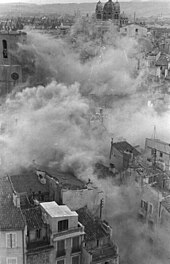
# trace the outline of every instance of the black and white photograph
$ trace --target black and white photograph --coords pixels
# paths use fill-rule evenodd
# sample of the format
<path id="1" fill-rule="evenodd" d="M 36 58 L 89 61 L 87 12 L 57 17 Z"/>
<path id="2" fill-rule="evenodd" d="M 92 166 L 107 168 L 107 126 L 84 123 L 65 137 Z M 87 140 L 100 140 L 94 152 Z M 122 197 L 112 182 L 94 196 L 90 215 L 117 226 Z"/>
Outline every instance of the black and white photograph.
<path id="1" fill-rule="evenodd" d="M 0 0 L 0 264 L 170 264 L 170 0 Z"/>

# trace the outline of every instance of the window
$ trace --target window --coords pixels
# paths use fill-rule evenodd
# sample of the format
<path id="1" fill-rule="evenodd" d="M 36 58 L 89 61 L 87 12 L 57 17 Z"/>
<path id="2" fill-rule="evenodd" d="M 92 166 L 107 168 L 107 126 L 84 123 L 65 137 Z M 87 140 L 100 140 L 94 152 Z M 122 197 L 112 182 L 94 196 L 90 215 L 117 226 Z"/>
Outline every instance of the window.
<path id="1" fill-rule="evenodd" d="M 13 258 L 11 257 L 12 258 L 7 258 L 7 264 L 17 264 L 17 258 Z"/>
<path id="2" fill-rule="evenodd" d="M 41 237 L 41 229 L 37 229 L 36 232 L 37 239 L 40 239 Z"/>
<path id="3" fill-rule="evenodd" d="M 143 208 L 146 212 L 148 209 L 148 203 L 143 200 L 141 200 L 141 208 Z"/>
<path id="4" fill-rule="evenodd" d="M 7 41 L 6 40 L 2 40 L 3 48 L 3 58 L 8 58 L 7 49 Z"/>
<path id="5" fill-rule="evenodd" d="M 68 230 L 68 220 L 61 220 L 63 221 L 59 221 L 58 224 L 58 232 L 59 232 L 63 231 Z"/>
<path id="6" fill-rule="evenodd" d="M 155 157 L 156 157 L 156 149 L 151 149 L 151 155 Z"/>
<path id="7" fill-rule="evenodd" d="M 64 256 L 65 254 L 65 240 L 61 240 L 57 242 L 57 257 Z"/>
<path id="8" fill-rule="evenodd" d="M 162 158 L 163 157 L 163 153 L 161 151 L 160 153 L 160 157 Z"/>
<path id="9" fill-rule="evenodd" d="M 151 204 L 149 204 L 149 214 L 152 214 L 153 212 L 153 205 Z"/>
<path id="10" fill-rule="evenodd" d="M 136 27 L 135 31 L 137 35 L 138 33 L 138 29 Z"/>
<path id="11" fill-rule="evenodd" d="M 72 241 L 72 252 L 75 252 L 80 251 L 79 238 L 79 236 L 77 236 L 73 238 Z"/>
<path id="12" fill-rule="evenodd" d="M 76 257 L 72 257 L 72 264 L 79 264 L 79 256 L 74 256 Z"/>
<path id="13" fill-rule="evenodd" d="M 57 261 L 57 264 L 64 264 L 64 259 L 62 260 Z"/>
<path id="14" fill-rule="evenodd" d="M 7 233 L 6 236 L 6 247 L 9 248 L 16 248 L 17 246 L 17 234 L 15 233 Z"/>

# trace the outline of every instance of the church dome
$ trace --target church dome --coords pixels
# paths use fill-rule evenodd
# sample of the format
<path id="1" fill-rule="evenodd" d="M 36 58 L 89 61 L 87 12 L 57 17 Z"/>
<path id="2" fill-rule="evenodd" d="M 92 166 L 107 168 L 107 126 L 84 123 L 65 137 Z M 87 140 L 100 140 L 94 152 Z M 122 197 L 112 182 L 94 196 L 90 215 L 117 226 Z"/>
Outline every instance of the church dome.
<path id="1" fill-rule="evenodd" d="M 120 5 L 118 1 L 116 1 L 114 5 L 115 7 L 115 11 L 120 12 Z"/>
<path id="2" fill-rule="evenodd" d="M 103 11 L 103 6 L 101 2 L 99 1 L 96 6 L 96 11 L 101 12 Z"/>
<path id="3" fill-rule="evenodd" d="M 107 0 L 109 1 L 105 3 L 103 10 L 106 12 L 110 13 L 111 12 L 112 13 L 113 12 L 115 8 L 114 7 L 114 2 L 113 4 L 112 0 Z"/>

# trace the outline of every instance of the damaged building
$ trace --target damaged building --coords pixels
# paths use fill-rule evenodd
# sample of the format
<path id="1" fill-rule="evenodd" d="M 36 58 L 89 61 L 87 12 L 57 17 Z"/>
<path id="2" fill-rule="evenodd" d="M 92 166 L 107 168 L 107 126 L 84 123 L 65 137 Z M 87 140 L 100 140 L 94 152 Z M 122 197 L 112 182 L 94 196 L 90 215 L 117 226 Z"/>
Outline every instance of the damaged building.
<path id="1" fill-rule="evenodd" d="M 118 172 L 123 171 L 127 169 L 135 163 L 140 154 L 140 152 L 134 147 L 127 142 L 125 141 L 115 142 L 114 143 L 112 138 L 111 144 L 109 160 L 110 160 L 110 166 L 113 170 L 120 171 Z"/>
<path id="2" fill-rule="evenodd" d="M 92 214 L 87 207 L 80 208 L 76 211 L 70 209 L 66 204 L 58 204 L 53 198 L 58 199 L 56 193 L 58 192 L 59 182 L 55 179 L 52 183 L 56 185 L 56 192 L 50 192 L 50 188 L 48 180 L 49 174 L 45 179 L 45 172 L 35 171 L 31 173 L 25 172 L 25 177 L 22 173 L 23 179 L 18 175 L 9 176 L 1 178 L 0 207 L 2 213 L 0 219 L 0 239 L 1 237 L 0 250 L 1 254 L 0 259 L 2 264 L 8 264 L 13 263 L 18 264 L 51 264 L 55 263 L 59 264 L 104 263 L 119 263 L 118 247 L 111 241 L 111 228 L 108 224 Z M 26 180 L 25 184 L 21 185 L 22 180 Z M 17 183 L 20 178 L 20 184 Z"/>

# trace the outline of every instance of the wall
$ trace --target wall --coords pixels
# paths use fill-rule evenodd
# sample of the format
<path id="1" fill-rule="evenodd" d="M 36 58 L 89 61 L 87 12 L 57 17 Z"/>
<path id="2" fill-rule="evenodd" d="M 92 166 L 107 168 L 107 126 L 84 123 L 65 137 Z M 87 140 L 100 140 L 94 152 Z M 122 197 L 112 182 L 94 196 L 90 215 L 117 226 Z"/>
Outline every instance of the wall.
<path id="1" fill-rule="evenodd" d="M 46 250 L 48 251 L 43 250 L 45 251 L 40 250 L 42 251 L 35 253 L 31 254 L 27 254 L 27 264 L 54 264 L 53 259 L 52 251 Z"/>
<path id="2" fill-rule="evenodd" d="M 56 260 L 56 264 L 58 260 L 62 260 L 63 259 L 65 260 L 65 264 L 71 264 L 72 262 L 72 257 L 75 256 L 79 256 L 79 260 L 81 257 L 81 253 L 80 251 L 76 253 L 72 253 L 72 238 L 67 238 L 69 239 L 65 239 L 65 252 L 66 252 L 65 256 L 59 257 L 56 258 L 57 248 L 57 242 L 55 243 L 54 248 L 54 260 Z M 83 237 L 82 239 L 80 235 L 80 239 L 79 241 L 81 245 L 83 239 Z M 62 241 L 62 238 L 61 239 Z"/>
<path id="3" fill-rule="evenodd" d="M 12 53 L 17 50 L 18 45 L 16 44 L 21 43 L 26 43 L 27 36 L 26 33 L 17 33 L 11 32 L 9 33 L 0 33 L 0 65 L 3 64 L 10 64 L 14 65 L 16 64 L 16 60 Z M 7 41 L 7 46 L 8 58 L 3 58 L 3 46 L 2 41 L 5 40 Z"/>
<path id="4" fill-rule="evenodd" d="M 0 33 L 0 96 L 5 95 L 11 91 L 15 86 L 22 82 L 22 70 L 20 65 L 17 65 L 16 56 L 14 56 L 15 51 L 16 51 L 18 46 L 18 42 L 23 43 L 27 42 L 26 41 L 27 36 L 25 33 L 21 34 L 12 32 L 14 33 Z M 7 52 L 7 58 L 4 58 L 4 54 L 3 41 L 6 41 L 7 45 L 7 49 L 5 49 Z"/>
<path id="5" fill-rule="evenodd" d="M 0 231 L 0 250 L 1 264 L 7 264 L 6 258 L 8 257 L 12 257 L 17 258 L 17 264 L 23 264 L 23 244 L 22 235 L 22 231 L 10 231 L 8 232 Z M 17 247 L 15 248 L 6 248 L 6 234 L 9 233 L 16 233 L 17 235 Z"/>
<path id="6" fill-rule="evenodd" d="M 101 199 L 105 196 L 104 195 L 102 191 L 101 192 L 98 188 L 94 188 L 93 186 L 90 188 L 78 190 L 71 190 L 63 189 L 62 191 L 62 195 L 63 203 L 67 205 L 71 210 L 77 210 L 83 207 L 87 206 L 88 209 L 93 213 L 98 211 L 100 204 Z"/>
<path id="7" fill-rule="evenodd" d="M 170 168 L 170 145 L 168 144 L 166 144 L 149 139 L 146 139 L 145 148 L 146 152 L 146 156 L 149 158 L 152 158 L 152 154 L 151 150 L 154 149 L 158 150 L 156 152 L 156 161 L 160 161 L 165 162 L 165 170 L 169 170 Z M 162 155 L 164 156 L 160 157 L 160 153 L 164 154 Z"/>
<path id="8" fill-rule="evenodd" d="M 123 169 L 123 154 L 120 153 L 116 148 L 112 147 L 112 153 L 110 161 L 110 163 L 114 164 L 114 165 L 116 169 L 117 170 L 119 171 Z"/>
<path id="9" fill-rule="evenodd" d="M 92 260 L 92 255 L 90 254 L 89 253 L 85 248 L 83 248 L 82 253 L 82 264 L 90 264 Z"/>
<path id="10" fill-rule="evenodd" d="M 145 216 L 147 217 L 145 219 L 147 224 L 149 225 L 149 221 L 153 221 L 154 224 L 159 223 L 161 219 L 160 220 L 161 213 L 160 211 L 161 209 L 162 193 L 158 191 L 152 187 L 148 184 L 147 184 L 142 187 L 142 192 L 141 199 L 146 202 L 148 202 L 148 209 Z M 149 204 L 152 204 L 153 208 L 153 211 L 150 215 L 149 210 Z M 141 209 L 140 207 L 139 212 Z"/>
<path id="11" fill-rule="evenodd" d="M 11 92 L 14 87 L 18 85 L 18 84 L 22 82 L 22 70 L 20 65 L 0 65 L 0 95 L 5 95 Z M 16 77 L 17 79 L 17 80 L 15 79 Z"/>
<path id="12" fill-rule="evenodd" d="M 50 230 L 51 228 L 52 233 L 58 233 L 58 222 L 62 220 L 67 220 L 68 218 L 68 229 L 77 228 L 78 226 L 78 215 L 72 216 L 55 217 L 51 217 L 44 209 L 45 208 L 41 207 L 43 215 L 44 215 L 44 212 L 47 216 L 45 217 L 46 219 L 47 220 L 43 219 L 47 222 L 46 223 L 50 225 Z"/>
<path id="13" fill-rule="evenodd" d="M 142 37 L 147 36 L 147 30 L 146 28 L 136 24 L 130 24 L 132 25 L 128 25 L 124 27 L 120 28 L 120 32 L 121 34 L 125 34 L 130 37 Z M 138 30 L 138 32 L 135 31 Z"/>

